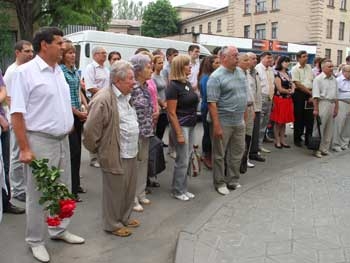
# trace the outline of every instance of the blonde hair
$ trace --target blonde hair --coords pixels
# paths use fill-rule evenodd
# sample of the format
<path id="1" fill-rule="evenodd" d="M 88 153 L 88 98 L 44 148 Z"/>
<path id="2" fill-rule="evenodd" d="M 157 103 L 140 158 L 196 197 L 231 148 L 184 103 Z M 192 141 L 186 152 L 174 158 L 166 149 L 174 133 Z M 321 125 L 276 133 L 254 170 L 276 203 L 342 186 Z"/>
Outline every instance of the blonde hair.
<path id="1" fill-rule="evenodd" d="M 76 49 L 72 42 L 67 41 L 65 42 L 64 43 L 64 48 L 63 50 L 61 59 L 60 64 L 65 64 L 65 56 L 68 52 L 72 50 L 72 51 L 76 52 Z"/>
<path id="2" fill-rule="evenodd" d="M 190 64 L 190 57 L 187 55 L 177 55 L 173 60 L 171 64 L 171 67 L 169 79 L 172 80 L 177 80 L 185 83 L 187 80 L 187 76 L 185 72 L 184 71 L 184 67 Z"/>

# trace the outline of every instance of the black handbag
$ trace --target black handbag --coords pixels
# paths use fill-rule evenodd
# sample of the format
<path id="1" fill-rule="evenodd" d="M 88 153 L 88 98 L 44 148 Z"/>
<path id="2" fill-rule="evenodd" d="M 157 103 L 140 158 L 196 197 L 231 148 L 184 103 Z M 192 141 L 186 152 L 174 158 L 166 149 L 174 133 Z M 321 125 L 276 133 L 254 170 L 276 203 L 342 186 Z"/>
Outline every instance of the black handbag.
<path id="1" fill-rule="evenodd" d="M 319 150 L 321 139 L 321 130 L 320 132 L 321 120 L 319 114 L 316 118 L 315 116 L 316 123 L 317 125 L 318 135 L 313 136 L 311 135 L 309 136 L 307 148 L 315 151 Z"/>

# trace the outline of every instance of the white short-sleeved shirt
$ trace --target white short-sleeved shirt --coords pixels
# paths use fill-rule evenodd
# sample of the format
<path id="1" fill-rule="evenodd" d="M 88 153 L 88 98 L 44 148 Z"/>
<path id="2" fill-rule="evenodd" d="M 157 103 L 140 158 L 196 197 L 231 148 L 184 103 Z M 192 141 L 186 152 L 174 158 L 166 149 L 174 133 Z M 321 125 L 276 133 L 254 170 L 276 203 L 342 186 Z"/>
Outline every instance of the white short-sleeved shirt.
<path id="1" fill-rule="evenodd" d="M 345 78 L 343 74 L 339 74 L 341 75 L 337 78 L 338 86 L 338 99 L 349 100 L 350 98 L 350 80 Z"/>
<path id="2" fill-rule="evenodd" d="M 336 100 L 338 97 L 338 90 L 336 78 L 333 76 L 327 77 L 323 72 L 320 74 L 314 79 L 312 92 L 313 98 L 318 98 L 321 100 Z"/>
<path id="3" fill-rule="evenodd" d="M 7 92 L 7 96 L 11 97 L 12 81 L 13 75 L 15 71 L 18 67 L 19 65 L 15 62 L 8 67 L 4 76 L 4 80 L 6 87 Z"/>
<path id="4" fill-rule="evenodd" d="M 260 80 L 262 94 L 269 95 L 270 95 L 272 91 L 273 94 L 274 86 L 274 73 L 272 68 L 270 67 L 266 67 L 261 63 L 259 63 L 255 68 L 258 73 Z"/>
<path id="5" fill-rule="evenodd" d="M 292 77 L 292 81 L 298 81 L 307 88 L 311 90 L 312 88 L 312 84 L 314 76 L 311 66 L 307 64 L 303 67 L 299 64 L 301 63 L 297 63 L 292 69 L 291 73 Z"/>
<path id="6" fill-rule="evenodd" d="M 27 130 L 30 131 L 42 132 L 50 135 L 59 136 L 69 133 L 73 125 L 73 116 L 71 106 L 70 91 L 61 68 L 57 64 L 53 67 L 49 66 L 38 54 L 34 59 L 24 64 L 19 66 L 13 76 L 12 84 L 17 90 L 11 94 L 11 114 L 16 113 L 21 113 L 23 114 Z"/>
<path id="7" fill-rule="evenodd" d="M 118 88 L 112 85 L 113 90 L 117 98 L 118 109 L 119 113 L 120 137 L 120 157 L 127 159 L 136 157 L 138 150 L 139 126 L 135 109 L 129 103 L 131 96 L 130 94 L 126 95 L 126 96 L 121 93 Z"/>
<path id="8" fill-rule="evenodd" d="M 107 67 L 99 65 L 96 61 L 91 62 L 93 63 L 88 64 L 83 72 L 83 77 L 85 82 L 85 86 L 87 90 L 87 91 L 92 88 L 99 88 L 97 89 L 105 88 L 109 87 L 109 78 L 110 72 Z M 87 95 L 89 96 L 92 94 L 88 93 Z"/>
<path id="9" fill-rule="evenodd" d="M 198 76 L 200 64 L 199 60 L 196 60 L 196 62 L 194 64 L 190 63 L 191 69 L 191 73 L 188 77 L 188 81 L 191 83 L 192 87 L 197 87 L 198 89 Z"/>

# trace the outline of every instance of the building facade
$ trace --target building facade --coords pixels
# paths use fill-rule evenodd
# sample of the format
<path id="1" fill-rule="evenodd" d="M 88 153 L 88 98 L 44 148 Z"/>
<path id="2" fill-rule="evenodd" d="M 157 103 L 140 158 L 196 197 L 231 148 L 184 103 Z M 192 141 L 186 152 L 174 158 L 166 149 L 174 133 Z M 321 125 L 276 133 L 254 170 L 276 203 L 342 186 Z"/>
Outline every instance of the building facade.
<path id="1" fill-rule="evenodd" d="M 295 0 L 291 1 L 283 0 L 229 0 L 229 4 L 227 7 L 213 10 L 197 16 L 186 19 L 181 22 L 181 33 L 201 33 L 244 38 L 276 40 L 301 44 L 317 45 L 317 56 L 330 58 L 336 65 L 344 63 L 346 55 L 350 55 L 350 0 Z M 218 31 L 218 25 L 221 26 Z"/>

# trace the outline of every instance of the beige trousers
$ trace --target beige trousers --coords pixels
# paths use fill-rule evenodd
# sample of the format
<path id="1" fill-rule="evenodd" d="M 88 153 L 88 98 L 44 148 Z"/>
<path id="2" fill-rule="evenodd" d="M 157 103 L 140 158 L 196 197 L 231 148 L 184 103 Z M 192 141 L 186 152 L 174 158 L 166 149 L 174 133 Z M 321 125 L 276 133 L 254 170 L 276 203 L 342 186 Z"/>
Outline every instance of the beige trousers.
<path id="1" fill-rule="evenodd" d="M 347 103 L 343 101 L 339 101 L 339 108 L 338 113 L 335 119 L 334 127 L 333 140 L 333 147 L 345 147 L 349 145 L 350 139 L 350 101 Z"/>
<path id="2" fill-rule="evenodd" d="M 137 198 L 140 200 L 145 198 L 145 191 L 147 183 L 148 164 L 149 150 L 149 138 L 144 137 L 140 136 L 138 144 L 139 143 L 137 159 L 137 178 L 136 191 L 135 198 Z"/>

